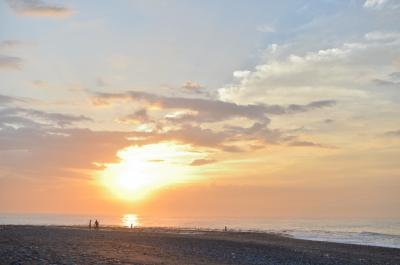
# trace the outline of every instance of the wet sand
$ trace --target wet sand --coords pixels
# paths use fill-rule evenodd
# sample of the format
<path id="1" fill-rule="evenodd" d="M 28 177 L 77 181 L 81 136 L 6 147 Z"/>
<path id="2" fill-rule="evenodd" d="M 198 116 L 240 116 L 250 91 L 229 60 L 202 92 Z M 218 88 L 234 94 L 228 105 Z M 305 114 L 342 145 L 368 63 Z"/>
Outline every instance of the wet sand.
<path id="1" fill-rule="evenodd" d="M 125 229 L 101 229 L 97 231 L 76 227 L 7 226 L 0 226 L 0 264 L 203 264 L 234 264 L 253 265 L 284 264 L 288 265 L 317 264 L 395 264 L 400 265 L 400 249 L 299 240 L 272 234 L 259 233 L 204 231 L 147 228 Z"/>

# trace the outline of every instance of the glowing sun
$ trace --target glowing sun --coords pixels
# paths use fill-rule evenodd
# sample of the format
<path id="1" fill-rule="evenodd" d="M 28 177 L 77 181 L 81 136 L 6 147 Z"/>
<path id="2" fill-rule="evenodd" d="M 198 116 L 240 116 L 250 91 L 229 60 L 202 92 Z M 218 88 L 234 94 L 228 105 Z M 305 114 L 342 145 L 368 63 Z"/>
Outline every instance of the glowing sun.
<path id="1" fill-rule="evenodd" d="M 160 143 L 141 146 L 133 146 L 120 150 L 117 155 L 121 162 L 112 164 L 104 164 L 105 168 L 100 174 L 100 180 L 116 197 L 127 200 L 137 200 L 142 199 L 153 191 L 165 186 L 173 184 L 187 181 L 194 176 L 194 172 L 193 167 L 189 166 L 190 162 L 205 155 L 191 151 L 189 146 L 185 145 L 179 145 L 172 143 Z"/>

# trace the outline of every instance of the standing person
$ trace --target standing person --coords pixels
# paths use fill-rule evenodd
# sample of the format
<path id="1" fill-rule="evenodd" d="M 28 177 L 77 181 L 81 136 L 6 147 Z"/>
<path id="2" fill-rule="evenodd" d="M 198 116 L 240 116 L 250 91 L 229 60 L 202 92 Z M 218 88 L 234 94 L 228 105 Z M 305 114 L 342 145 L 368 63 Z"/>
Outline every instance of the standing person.
<path id="1" fill-rule="evenodd" d="M 96 218 L 94 225 L 95 223 L 95 229 L 98 229 L 99 227 L 99 223 L 97 219 Z"/>
<path id="2" fill-rule="evenodd" d="M 93 228 L 92 227 L 92 220 L 90 218 L 89 225 L 89 229 Z"/>

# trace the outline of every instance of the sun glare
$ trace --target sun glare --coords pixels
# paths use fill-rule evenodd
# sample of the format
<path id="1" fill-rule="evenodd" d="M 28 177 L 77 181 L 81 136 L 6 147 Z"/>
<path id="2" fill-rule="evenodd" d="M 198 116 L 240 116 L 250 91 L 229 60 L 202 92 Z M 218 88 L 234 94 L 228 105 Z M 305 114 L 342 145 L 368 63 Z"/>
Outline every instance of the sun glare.
<path id="1" fill-rule="evenodd" d="M 194 175 L 194 170 L 189 164 L 195 159 L 202 158 L 204 154 L 191 151 L 189 146 L 185 145 L 179 145 L 172 143 L 161 143 L 142 146 L 133 146 L 120 150 L 117 155 L 120 159 L 120 163 L 110 164 L 105 164 L 105 169 L 101 172 L 100 176 L 102 184 L 109 188 L 116 197 L 126 200 L 136 200 L 143 199 L 153 191 L 165 186 L 190 180 Z"/>
<path id="2" fill-rule="evenodd" d="M 122 225 L 126 227 L 131 227 L 129 228 L 135 227 L 139 225 L 139 221 L 137 215 L 133 214 L 124 214 L 122 218 Z"/>

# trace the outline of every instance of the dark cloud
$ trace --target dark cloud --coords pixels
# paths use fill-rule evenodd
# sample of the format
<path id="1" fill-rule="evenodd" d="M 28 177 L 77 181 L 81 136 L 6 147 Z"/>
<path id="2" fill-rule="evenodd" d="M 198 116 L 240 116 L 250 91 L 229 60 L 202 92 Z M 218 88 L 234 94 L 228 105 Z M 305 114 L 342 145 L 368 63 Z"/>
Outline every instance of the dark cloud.
<path id="1" fill-rule="evenodd" d="M 0 132 L 0 167 L 5 168 L 11 168 L 13 172 L 18 173 L 25 177 L 71 177 L 78 174 L 71 171 L 71 169 L 97 169 L 93 162 L 102 163 L 116 161 L 116 152 L 130 144 L 126 138 L 129 133 L 116 132 L 94 131 L 87 129 L 56 129 L 34 128 L 14 128 L 10 126 L 3 126 Z"/>
<path id="2" fill-rule="evenodd" d="M 293 141 L 288 143 L 289 146 L 298 147 L 313 147 L 324 148 L 335 149 L 335 147 L 327 146 L 322 144 L 309 141 Z"/>
<path id="3" fill-rule="evenodd" d="M 220 130 L 205 129 L 197 126 L 186 124 L 177 129 L 172 129 L 165 132 L 154 132 L 147 135 L 147 139 L 142 143 L 145 144 L 154 142 L 169 141 L 175 141 L 184 144 L 189 144 L 193 146 L 210 148 L 228 152 L 243 152 L 249 149 L 252 149 L 255 142 L 259 146 L 264 146 L 268 144 L 278 144 L 287 140 L 287 138 L 283 132 L 275 129 L 268 129 L 267 124 L 257 123 L 247 128 L 227 126 Z M 252 142 L 247 147 L 245 143 L 242 143 L 246 141 Z M 242 147 L 238 147 L 239 144 Z"/>
<path id="4" fill-rule="evenodd" d="M 288 141 L 294 138 L 283 131 L 269 128 L 270 118 L 266 115 L 279 115 L 290 114 L 314 110 L 335 105 L 337 101 L 331 100 L 324 100 L 311 102 L 305 105 L 290 105 L 286 107 L 277 105 L 255 104 L 240 105 L 235 103 L 209 99 L 199 98 L 171 97 L 164 96 L 138 91 L 131 91 L 123 93 L 98 93 L 92 98 L 94 105 L 105 105 L 113 103 L 115 101 L 124 101 L 143 105 L 147 108 L 156 106 L 158 110 L 163 111 L 173 110 L 178 112 L 168 115 L 163 118 L 151 119 L 149 113 L 143 109 L 119 119 L 123 121 L 130 121 L 146 123 L 153 123 L 155 130 L 147 141 L 151 142 L 167 140 L 173 140 L 182 143 L 205 147 L 213 148 L 228 152 L 242 152 L 254 146 L 263 146 L 269 144 L 280 144 Z M 224 125 L 225 122 L 234 118 L 244 118 L 254 122 L 249 127 L 239 126 Z M 222 128 L 217 129 L 203 128 L 204 123 L 221 123 Z M 241 148 L 238 147 L 238 143 L 246 141 L 250 143 L 248 146 L 240 144 Z"/>
<path id="5" fill-rule="evenodd" d="M 39 110 L 13 107 L 0 109 L 0 165 L 3 171 L 9 169 L 16 174 L 25 177 L 64 177 L 83 176 L 73 170 L 81 171 L 98 168 L 93 162 L 103 163 L 116 161 L 116 151 L 135 143 L 127 138 L 133 137 L 145 137 L 145 133 L 135 132 L 101 131 L 95 131 L 84 128 L 73 128 L 67 127 L 83 121 L 90 121 L 91 119 L 83 115 L 75 115 L 47 112 Z M 14 98 L 4 97 L 2 101 L 11 102 Z"/>
<path id="6" fill-rule="evenodd" d="M 153 105 L 153 104 L 165 109 L 184 109 L 193 111 L 198 113 L 197 116 L 201 121 L 206 121 L 211 122 L 224 120 L 236 117 L 245 117 L 251 119 L 265 119 L 265 115 L 267 111 L 266 107 L 262 105 L 239 105 L 234 103 L 224 102 L 216 100 L 194 98 L 172 97 L 163 97 L 140 92 L 129 92 L 130 97 L 134 100 L 141 100 Z"/>
<path id="7" fill-rule="evenodd" d="M 304 105 L 292 104 L 288 106 L 287 111 L 287 112 L 291 113 L 304 112 L 316 109 L 320 109 L 321 108 L 334 106 L 337 102 L 334 100 L 321 100 L 319 101 L 315 101 L 311 102 L 308 104 Z"/>
<path id="8" fill-rule="evenodd" d="M 126 100 L 130 98 L 126 95 L 122 93 L 95 93 L 95 96 L 91 98 L 92 104 L 96 106 L 104 106 L 109 105 L 113 102 L 111 101 L 120 100 Z"/>
<path id="9" fill-rule="evenodd" d="M 8 115 L 5 113 L 0 111 L 0 128 L 4 128 L 6 126 L 11 125 L 9 126 L 21 127 L 36 128 L 40 128 L 44 126 L 44 124 L 40 123 L 28 118 L 24 117 L 16 116 L 12 115 Z"/>
<path id="10" fill-rule="evenodd" d="M 36 88 L 46 88 L 50 85 L 45 81 L 41 80 L 33 80 L 32 82 L 32 86 Z"/>
<path id="11" fill-rule="evenodd" d="M 1 55 L 0 56 L 0 69 L 4 69 L 19 70 L 22 68 L 22 64 L 23 60 L 21 58 L 13 56 Z"/>
<path id="12" fill-rule="evenodd" d="M 22 100 L 0 94 L 0 102 L 3 106 L 0 110 L 0 155 L 7 157 L 0 160 L 0 167 L 16 168 L 21 165 L 38 175 L 41 171 L 47 174 L 67 176 L 70 169 L 93 169 L 97 167 L 92 162 L 106 163 L 115 161 L 117 151 L 127 146 L 152 144 L 165 141 L 173 141 L 183 144 L 228 152 L 243 152 L 271 144 L 287 144 L 293 146 L 323 146 L 318 144 L 307 142 L 294 141 L 295 137 L 288 132 L 269 128 L 270 118 L 266 115 L 281 115 L 312 110 L 334 105 L 335 101 L 329 100 L 312 102 L 306 105 L 290 105 L 286 107 L 277 105 L 255 104 L 242 105 L 230 102 L 199 98 L 167 97 L 143 92 L 132 91 L 124 93 L 98 93 L 93 98 L 93 103 L 97 105 L 109 104 L 115 101 L 123 101 L 144 107 L 120 119 L 126 122 L 154 123 L 154 130 L 150 132 L 130 131 L 123 132 L 115 131 L 97 131 L 74 127 L 77 123 L 91 121 L 89 117 L 82 115 L 75 115 L 49 112 L 30 108 L 10 107 Z M 151 117 L 147 109 L 156 105 L 163 115 L 170 110 L 177 110 L 187 114 L 177 119 L 173 120 L 165 118 L 158 119 Z M 224 122 L 234 118 L 247 118 L 246 124 L 252 123 L 248 126 L 229 126 Z M 216 162 L 210 159 L 194 160 L 191 165 L 198 166 Z M 207 128 L 203 123 L 222 123 L 212 128 Z"/>
<path id="13" fill-rule="evenodd" d="M 195 126 L 188 125 L 184 125 L 181 129 L 173 130 L 160 134 L 161 138 L 167 140 L 175 140 L 182 143 L 185 143 L 197 146 L 202 146 L 206 147 L 219 148 L 224 142 L 228 140 L 231 135 L 227 132 L 223 131 L 214 131 L 210 129 L 203 129 L 199 127 Z"/>
<path id="14" fill-rule="evenodd" d="M 393 73 L 389 74 L 389 76 L 391 79 L 400 80 L 400 72 L 391 72 Z"/>
<path id="15" fill-rule="evenodd" d="M 383 79 L 379 79 L 377 78 L 372 80 L 372 82 L 376 84 L 376 85 L 383 86 L 400 87 L 400 72 L 392 72 L 392 73 L 387 76 L 387 77 Z"/>
<path id="16" fill-rule="evenodd" d="M 129 94 L 129 100 L 143 100 L 147 103 L 154 104 L 159 104 L 165 108 L 171 108 L 177 105 L 181 108 L 187 108 L 201 112 L 218 115 L 220 120 L 224 117 L 234 117 L 240 114 L 239 110 L 245 110 L 244 117 L 259 119 L 248 127 L 232 126 L 224 126 L 218 129 L 204 128 L 198 124 L 180 123 L 175 127 L 148 132 L 130 131 L 98 131 L 82 128 L 71 127 L 79 122 L 91 121 L 91 119 L 83 115 L 75 115 L 47 112 L 40 110 L 17 107 L 3 107 L 0 111 L 0 167 L 11 170 L 16 174 L 21 176 L 66 177 L 82 176 L 86 173 L 76 173 L 97 169 L 103 163 L 117 162 L 116 153 L 121 149 L 133 145 L 141 146 L 166 141 L 172 141 L 183 144 L 226 152 L 243 152 L 271 144 L 283 144 L 288 142 L 290 146 L 324 146 L 309 142 L 293 142 L 293 138 L 282 131 L 268 128 L 270 120 L 265 115 L 266 110 L 265 106 L 259 106 L 239 105 L 217 101 L 205 100 L 193 100 L 178 98 L 164 98 L 141 93 L 139 94 Z M 128 118 L 147 122 L 150 118 L 146 109 L 139 109 Z M 199 166 L 217 162 L 211 159 L 200 159 L 192 161 L 191 166 Z M 0 102 L 11 104 L 19 100 L 8 96 L 0 96 Z M 107 100 L 111 97 L 126 100 L 126 96 L 116 95 L 109 95 Z M 207 111 L 203 110 L 204 106 L 210 107 Z M 159 160 L 150 162 L 163 162 Z M 314 105 L 310 108 L 319 107 Z M 188 104 L 193 102 L 193 106 Z"/>
<path id="17" fill-rule="evenodd" d="M 384 136 L 385 134 L 385 136 L 394 137 L 400 137 L 400 128 L 399 130 L 396 130 L 385 132 Z"/>
<path id="18" fill-rule="evenodd" d="M 171 120 L 182 121 L 190 120 L 194 122 L 214 122 L 225 121 L 229 119 L 241 117 L 265 122 L 269 120 L 266 115 L 271 114 L 279 115 L 284 114 L 309 111 L 315 109 L 333 106 L 337 102 L 333 100 L 327 100 L 315 101 L 305 105 L 296 105 L 292 104 L 287 107 L 277 105 L 255 104 L 240 105 L 235 103 L 209 99 L 197 98 L 171 97 L 161 96 L 149 93 L 138 91 L 131 91 L 124 93 L 98 93 L 92 98 L 92 102 L 96 105 L 107 105 L 116 100 L 126 100 L 136 102 L 142 102 L 148 105 L 156 106 L 162 109 L 175 109 L 188 110 L 192 112 L 184 115 L 167 118 Z"/>
<path id="19" fill-rule="evenodd" d="M 200 166 L 209 164 L 217 162 L 217 160 L 211 159 L 196 159 L 198 160 L 193 160 L 190 165 L 193 166 Z"/>
<path id="20" fill-rule="evenodd" d="M 69 16 L 73 13 L 71 9 L 61 6 L 48 3 L 41 0 L 6 0 L 9 6 L 19 15 L 25 16 L 42 17 L 64 17 Z"/>
<path id="21" fill-rule="evenodd" d="M 22 102 L 23 100 L 21 99 L 0 94 L 0 105 L 5 105 L 18 102 Z"/>
<path id="22" fill-rule="evenodd" d="M 189 80 L 185 82 L 182 86 L 182 88 L 192 91 L 193 90 L 198 90 L 202 88 L 203 88 L 203 86 L 195 82 Z"/>
<path id="23" fill-rule="evenodd" d="M 260 123 L 256 122 L 252 126 L 248 127 L 230 126 L 225 126 L 225 129 L 231 134 L 231 139 L 235 139 L 236 141 L 245 140 L 254 140 L 258 141 L 263 144 L 277 144 L 281 141 L 285 139 L 284 133 L 281 130 L 268 128 L 269 121 L 264 123 Z"/>
<path id="24" fill-rule="evenodd" d="M 121 118 L 119 118 L 120 121 L 126 123 L 146 123 L 150 121 L 149 118 L 147 111 L 145 108 L 141 108 L 143 109 L 140 109 L 131 114 L 125 116 Z"/>
<path id="25" fill-rule="evenodd" d="M 105 79 L 101 77 L 98 77 L 96 80 L 96 85 L 100 87 L 105 87 L 109 85 L 109 82 Z"/>
<path id="26" fill-rule="evenodd" d="M 81 115 L 76 115 L 57 113 L 47 112 L 38 110 L 22 108 L 6 108 L 0 110 L 0 123 L 5 119 L 10 121 L 10 118 L 21 121 L 23 120 L 20 118 L 27 117 L 37 118 L 43 121 L 50 122 L 61 127 L 71 125 L 76 122 L 91 121 L 91 119 L 85 116 Z M 36 125 L 40 124 L 34 121 L 27 119 L 32 126 L 33 121 Z"/>
<path id="27" fill-rule="evenodd" d="M 400 86 L 400 82 L 391 80 L 379 79 L 373 79 L 373 82 L 378 85 L 381 86 Z"/>
<path id="28" fill-rule="evenodd" d="M 220 147 L 222 151 L 233 153 L 239 153 L 247 151 L 243 148 L 237 146 L 231 145 L 225 145 Z"/>
<path id="29" fill-rule="evenodd" d="M 15 40 L 5 40 L 0 42 L 0 49 L 9 49 L 17 47 L 21 45 L 22 43 L 21 41 Z"/>

